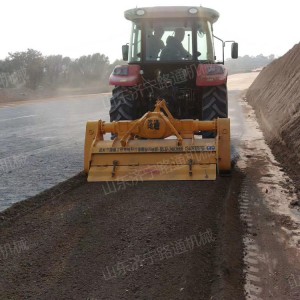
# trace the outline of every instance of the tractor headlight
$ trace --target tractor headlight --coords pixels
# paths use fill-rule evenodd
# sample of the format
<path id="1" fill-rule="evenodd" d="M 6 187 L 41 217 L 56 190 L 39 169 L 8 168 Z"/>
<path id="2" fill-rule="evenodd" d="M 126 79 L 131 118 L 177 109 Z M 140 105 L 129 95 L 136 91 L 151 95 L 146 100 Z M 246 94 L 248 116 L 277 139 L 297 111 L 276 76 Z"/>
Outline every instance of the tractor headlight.
<path id="1" fill-rule="evenodd" d="M 197 14 L 198 13 L 198 9 L 195 7 L 190 8 L 188 11 L 190 14 Z"/>
<path id="2" fill-rule="evenodd" d="M 120 67 L 115 67 L 114 71 L 113 72 L 114 75 L 121 76 L 127 76 L 128 74 L 128 66 L 122 66 Z"/>
<path id="3" fill-rule="evenodd" d="M 224 74 L 224 68 L 223 68 L 219 65 L 210 65 L 207 69 L 207 75 L 213 75 Z"/>
<path id="4" fill-rule="evenodd" d="M 140 16 L 144 16 L 145 14 L 145 10 L 141 9 L 137 9 L 136 11 L 136 15 Z"/>

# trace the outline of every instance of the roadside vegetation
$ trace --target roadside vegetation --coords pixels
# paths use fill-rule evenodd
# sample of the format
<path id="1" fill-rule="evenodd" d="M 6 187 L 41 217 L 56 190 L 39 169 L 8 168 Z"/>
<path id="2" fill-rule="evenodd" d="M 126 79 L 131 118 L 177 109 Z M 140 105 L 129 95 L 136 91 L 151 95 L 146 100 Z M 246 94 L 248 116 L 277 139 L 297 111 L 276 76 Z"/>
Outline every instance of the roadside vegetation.
<path id="1" fill-rule="evenodd" d="M 60 55 L 43 56 L 41 52 L 29 48 L 27 51 L 10 53 L 4 60 L 0 60 L 0 88 L 13 88 L 23 86 L 30 89 L 35 90 L 39 88 L 46 89 L 71 88 L 75 88 L 98 87 L 99 91 L 107 91 L 107 86 L 108 78 L 113 69 L 116 64 L 121 63 L 117 59 L 114 63 L 110 63 L 109 59 L 106 55 L 99 53 L 84 56 L 74 59 Z"/>
<path id="2" fill-rule="evenodd" d="M 265 56 L 261 54 L 256 56 L 251 56 L 247 55 L 240 57 L 237 59 L 227 59 L 225 62 L 225 66 L 228 70 L 229 74 L 244 73 L 250 72 L 264 68 L 266 66 L 272 62 L 275 58 L 274 54 L 267 56 Z"/>

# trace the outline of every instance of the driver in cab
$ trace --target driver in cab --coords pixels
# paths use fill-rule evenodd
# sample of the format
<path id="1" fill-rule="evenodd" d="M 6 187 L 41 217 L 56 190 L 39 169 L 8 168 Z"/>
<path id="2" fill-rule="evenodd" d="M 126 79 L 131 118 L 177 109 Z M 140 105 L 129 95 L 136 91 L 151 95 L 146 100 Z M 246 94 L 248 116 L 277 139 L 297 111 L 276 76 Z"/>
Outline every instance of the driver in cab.
<path id="1" fill-rule="evenodd" d="M 166 41 L 166 46 L 162 51 L 160 56 L 160 60 L 178 60 L 191 59 L 191 54 L 183 47 L 182 42 L 183 41 L 185 36 L 185 32 L 184 28 L 176 28 L 175 31 L 175 35 L 173 36 L 169 36 Z"/>

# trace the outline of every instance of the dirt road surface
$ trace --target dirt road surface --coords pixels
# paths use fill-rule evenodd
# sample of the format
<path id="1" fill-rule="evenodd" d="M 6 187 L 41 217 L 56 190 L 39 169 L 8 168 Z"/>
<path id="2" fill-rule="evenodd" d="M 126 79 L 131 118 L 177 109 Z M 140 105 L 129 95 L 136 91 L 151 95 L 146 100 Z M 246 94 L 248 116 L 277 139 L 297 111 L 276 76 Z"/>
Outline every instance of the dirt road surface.
<path id="1" fill-rule="evenodd" d="M 106 183 L 87 183 L 84 175 L 80 174 L 2 212 L 0 218 L 0 299 L 262 299 L 300 299 L 299 230 L 299 213 L 289 208 L 288 204 L 294 196 L 293 184 L 272 155 L 257 124 L 254 113 L 243 98 L 245 90 L 255 77 L 255 73 L 230 76 L 229 80 L 230 114 L 232 121 L 232 155 L 235 166 L 231 177 L 223 177 L 214 182 L 142 182 L 125 185 L 110 185 Z M 31 132 L 34 140 L 21 143 L 12 155 L 20 155 L 20 148 L 28 153 L 41 136 L 54 137 L 40 146 L 41 151 L 28 155 L 34 159 L 40 155 L 40 160 L 33 167 L 30 162 L 12 170 L 1 189 L 13 195 L 5 204 L 20 200 L 19 188 L 26 190 L 27 182 L 31 184 L 30 192 L 34 194 L 44 189 L 46 176 L 55 178 L 47 183 L 51 186 L 81 170 L 82 137 L 85 120 L 102 118 L 96 108 L 99 101 L 99 95 L 94 98 L 64 100 L 62 107 L 57 108 L 57 101 L 36 102 L 10 108 L 14 113 L 8 117 L 14 120 L 10 127 L 15 128 L 12 135 L 7 134 L 9 143 L 14 144 L 14 136 L 23 136 L 22 127 Z M 14 119 L 26 115 L 39 115 L 43 110 L 44 116 L 34 122 L 34 117 Z M 55 122 L 50 122 L 53 110 L 58 117 Z M 71 144 L 65 144 L 64 140 L 66 132 Z M 69 163 L 75 163 L 64 170 L 60 167 Z M 65 112 L 70 110 L 69 119 L 65 120 Z M 27 179 L 35 168 L 35 177 Z M 25 176 L 17 180 L 18 171 Z M 6 132 L 1 130 L 1 138 Z M 13 179 L 15 185 L 9 185 Z M 105 108 L 101 114 L 105 115 Z"/>

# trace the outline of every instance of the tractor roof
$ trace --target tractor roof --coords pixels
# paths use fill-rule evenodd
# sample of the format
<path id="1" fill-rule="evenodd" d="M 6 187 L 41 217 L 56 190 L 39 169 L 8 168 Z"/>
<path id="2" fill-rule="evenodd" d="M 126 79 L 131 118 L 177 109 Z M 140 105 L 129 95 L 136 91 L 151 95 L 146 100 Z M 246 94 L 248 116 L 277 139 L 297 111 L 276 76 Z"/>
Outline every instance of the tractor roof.
<path id="1" fill-rule="evenodd" d="M 219 17 L 219 13 L 212 9 L 207 8 L 200 6 L 201 7 L 181 6 L 160 6 L 158 7 L 154 7 L 136 8 L 125 11 L 124 15 L 127 20 L 135 21 L 141 19 L 152 19 L 185 18 L 199 18 L 197 19 L 203 18 L 207 19 L 212 23 L 216 22 Z"/>

